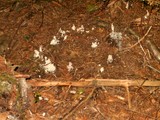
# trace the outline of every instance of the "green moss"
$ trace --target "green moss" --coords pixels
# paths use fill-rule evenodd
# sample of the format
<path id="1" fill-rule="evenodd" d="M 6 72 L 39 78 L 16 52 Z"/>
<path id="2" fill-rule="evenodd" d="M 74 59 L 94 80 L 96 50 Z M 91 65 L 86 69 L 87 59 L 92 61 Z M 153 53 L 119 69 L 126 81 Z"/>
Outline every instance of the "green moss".
<path id="1" fill-rule="evenodd" d="M 14 83 L 15 85 L 16 81 L 16 78 L 13 76 L 7 73 L 1 73 L 0 76 L 0 81 L 7 81 L 11 83 Z"/>
<path id="2" fill-rule="evenodd" d="M 80 95 L 84 93 L 86 91 L 82 88 L 79 88 L 78 90 L 78 94 L 80 94 Z"/>
<path id="3" fill-rule="evenodd" d="M 1 73 L 0 76 L 0 95 L 4 94 L 5 93 L 9 93 L 11 91 L 13 83 L 14 84 L 16 84 L 16 79 L 12 76 L 6 73 Z"/>
<path id="4" fill-rule="evenodd" d="M 99 7 L 93 4 L 89 4 L 88 6 L 87 4 L 87 12 L 92 12 L 97 10 L 98 8 Z"/>

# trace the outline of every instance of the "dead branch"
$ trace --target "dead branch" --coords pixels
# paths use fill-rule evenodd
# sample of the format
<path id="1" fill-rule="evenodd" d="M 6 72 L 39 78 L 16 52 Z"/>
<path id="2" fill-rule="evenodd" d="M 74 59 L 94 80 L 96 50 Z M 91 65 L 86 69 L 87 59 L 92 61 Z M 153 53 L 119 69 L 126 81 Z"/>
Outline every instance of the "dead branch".
<path id="1" fill-rule="evenodd" d="M 79 108 L 83 105 L 85 104 L 83 103 L 85 103 L 91 98 L 93 94 L 96 89 L 96 87 L 94 87 L 91 92 L 87 97 L 86 99 L 85 99 L 81 102 L 67 114 L 61 119 L 64 120 L 68 119 L 68 117 L 69 117 L 75 113 L 78 109 Z"/>
<path id="2" fill-rule="evenodd" d="M 16 78 L 30 78 L 32 76 L 25 74 L 17 74 L 13 76 Z"/>
<path id="3" fill-rule="evenodd" d="M 124 50 L 132 49 L 133 48 L 143 41 L 144 39 L 149 33 L 152 27 L 153 26 L 150 26 L 147 31 L 142 38 L 137 41 L 139 42 L 137 42 L 131 46 L 123 49 Z M 136 35 L 136 37 L 137 37 L 137 36 Z M 139 37 L 138 36 L 138 38 L 139 38 Z"/>
<path id="4" fill-rule="evenodd" d="M 85 79 L 78 81 L 50 81 L 46 79 L 35 79 L 29 80 L 27 81 L 29 85 L 34 86 L 40 87 L 41 86 L 47 86 L 45 87 L 52 86 L 67 86 L 84 87 L 93 87 L 110 86 L 121 86 L 125 87 L 136 86 L 152 86 L 150 87 L 156 86 L 160 86 L 160 81 L 143 80 L 133 80 L 117 79 L 96 79 L 92 78 L 94 79 Z"/>
<path id="5" fill-rule="evenodd" d="M 131 108 L 132 105 L 131 104 L 131 99 L 129 89 L 127 86 L 126 88 L 128 99 L 128 106 L 130 110 Z"/>
<path id="6" fill-rule="evenodd" d="M 28 91 L 29 87 L 27 83 L 26 84 L 26 79 L 24 78 L 20 78 L 19 80 L 21 92 L 21 96 L 23 101 L 23 105 L 26 105 L 27 104 L 28 96 Z"/>

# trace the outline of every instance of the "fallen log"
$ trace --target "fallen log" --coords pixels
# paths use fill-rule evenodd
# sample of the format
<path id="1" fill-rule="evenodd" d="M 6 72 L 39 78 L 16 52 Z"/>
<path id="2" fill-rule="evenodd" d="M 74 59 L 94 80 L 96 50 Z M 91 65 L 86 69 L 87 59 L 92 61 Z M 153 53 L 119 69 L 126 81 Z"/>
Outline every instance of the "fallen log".
<path id="1" fill-rule="evenodd" d="M 28 84 L 35 87 L 36 85 L 37 87 L 44 86 L 67 86 L 84 87 L 93 87 L 110 86 L 121 86 L 125 87 L 134 86 L 141 86 L 145 87 L 143 86 L 153 87 L 160 86 L 160 81 L 142 80 L 134 80 L 118 79 L 96 79 L 92 78 L 94 79 L 83 79 L 79 81 L 50 81 L 46 79 L 32 79 L 27 81 Z"/>

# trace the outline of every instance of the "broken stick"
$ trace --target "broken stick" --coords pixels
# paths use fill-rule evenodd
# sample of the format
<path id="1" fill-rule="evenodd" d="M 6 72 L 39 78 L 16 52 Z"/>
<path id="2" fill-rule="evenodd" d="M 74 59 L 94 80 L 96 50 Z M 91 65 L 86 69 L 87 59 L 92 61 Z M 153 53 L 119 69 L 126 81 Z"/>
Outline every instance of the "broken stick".
<path id="1" fill-rule="evenodd" d="M 29 85 L 34 86 L 40 87 L 41 86 L 47 86 L 45 87 L 54 86 L 67 86 L 84 87 L 93 87 L 110 86 L 121 86 L 125 87 L 134 86 L 149 86 L 153 87 L 160 86 L 160 81 L 143 80 L 133 80 L 117 79 L 96 79 L 92 78 L 94 79 L 84 79 L 80 81 L 51 81 L 44 79 L 32 79 L 27 81 Z"/>

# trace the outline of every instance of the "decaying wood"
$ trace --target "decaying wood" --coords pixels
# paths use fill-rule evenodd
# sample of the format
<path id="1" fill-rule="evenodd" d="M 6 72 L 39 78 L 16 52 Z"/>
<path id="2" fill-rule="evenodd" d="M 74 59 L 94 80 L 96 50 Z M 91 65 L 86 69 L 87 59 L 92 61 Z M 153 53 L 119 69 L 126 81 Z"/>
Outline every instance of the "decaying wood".
<path id="1" fill-rule="evenodd" d="M 96 79 L 92 78 L 94 79 L 85 79 L 78 81 L 51 81 L 44 79 L 35 79 L 29 80 L 27 81 L 29 85 L 34 86 L 47 86 L 45 87 L 50 86 L 67 86 L 84 87 L 93 87 L 110 86 L 121 86 L 125 87 L 134 86 L 160 86 L 160 81 L 143 80 L 133 80 L 117 79 Z"/>
<path id="2" fill-rule="evenodd" d="M 27 104 L 28 100 L 28 91 L 29 87 L 27 83 L 25 78 L 20 78 L 19 80 L 21 92 L 21 95 L 23 102 L 24 105 Z"/>

